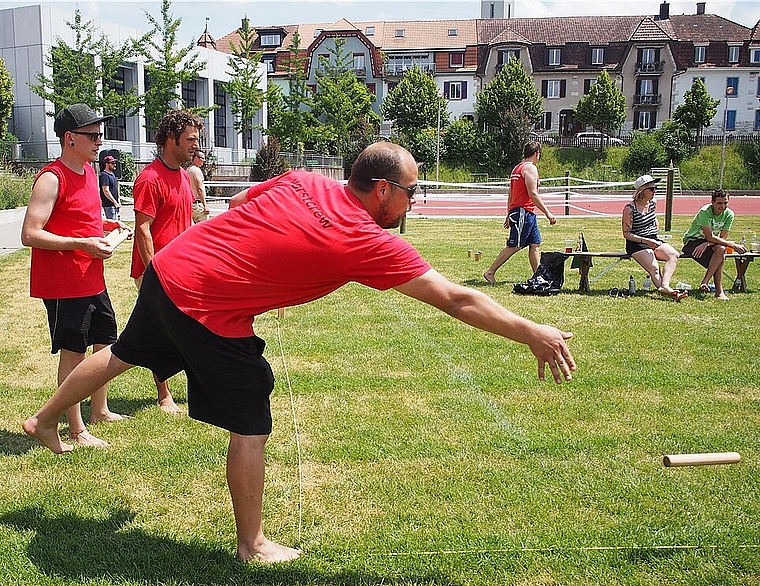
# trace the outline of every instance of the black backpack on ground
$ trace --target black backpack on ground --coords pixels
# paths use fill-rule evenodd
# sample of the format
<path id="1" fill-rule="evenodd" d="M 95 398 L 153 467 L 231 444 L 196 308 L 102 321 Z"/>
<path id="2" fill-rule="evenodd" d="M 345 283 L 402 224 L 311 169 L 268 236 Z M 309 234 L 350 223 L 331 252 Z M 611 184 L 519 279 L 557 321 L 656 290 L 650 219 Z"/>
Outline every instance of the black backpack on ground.
<path id="1" fill-rule="evenodd" d="M 559 293 L 564 283 L 564 265 L 567 257 L 564 253 L 558 252 L 542 252 L 539 265 L 533 276 L 525 282 L 515 284 L 513 288 L 514 293 L 525 295 L 539 295 L 544 296 L 555 295 Z"/>

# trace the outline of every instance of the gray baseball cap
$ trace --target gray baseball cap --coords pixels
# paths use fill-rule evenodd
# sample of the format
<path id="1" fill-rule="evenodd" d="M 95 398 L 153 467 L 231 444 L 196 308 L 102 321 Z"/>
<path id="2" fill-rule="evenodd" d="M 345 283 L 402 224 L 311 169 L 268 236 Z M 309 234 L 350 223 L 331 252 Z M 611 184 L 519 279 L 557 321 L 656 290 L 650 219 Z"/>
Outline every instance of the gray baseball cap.
<path id="1" fill-rule="evenodd" d="M 85 104 L 79 103 L 63 108 L 56 116 L 54 124 L 54 132 L 60 139 L 66 132 L 74 130 L 93 124 L 111 120 L 114 116 L 101 116 Z"/>

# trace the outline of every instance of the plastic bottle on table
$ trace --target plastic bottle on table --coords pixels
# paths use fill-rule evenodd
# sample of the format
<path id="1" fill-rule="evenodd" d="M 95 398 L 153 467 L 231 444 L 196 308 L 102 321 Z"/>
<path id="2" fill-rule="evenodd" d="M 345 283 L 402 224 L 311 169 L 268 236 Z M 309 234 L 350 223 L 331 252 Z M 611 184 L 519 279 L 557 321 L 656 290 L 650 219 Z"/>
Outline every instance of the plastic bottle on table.
<path id="1" fill-rule="evenodd" d="M 758 242 L 757 234 L 753 234 L 751 241 L 751 252 L 760 252 L 760 242 Z"/>

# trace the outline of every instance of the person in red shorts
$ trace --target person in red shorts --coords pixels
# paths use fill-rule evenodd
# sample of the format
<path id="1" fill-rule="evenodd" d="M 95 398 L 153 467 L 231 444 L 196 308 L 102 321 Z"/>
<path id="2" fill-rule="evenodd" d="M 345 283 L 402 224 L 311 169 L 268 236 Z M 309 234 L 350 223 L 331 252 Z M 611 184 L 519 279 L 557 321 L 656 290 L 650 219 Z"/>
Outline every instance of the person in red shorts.
<path id="1" fill-rule="evenodd" d="M 105 285 L 103 260 L 113 255 L 104 234 L 104 229 L 127 228 L 123 223 L 103 219 L 97 174 L 90 163 L 96 159 L 102 143 L 101 123 L 112 117 L 99 115 L 85 104 L 75 104 L 62 109 L 55 118 L 54 130 L 61 142 L 61 156 L 41 170 L 35 179 L 22 228 L 21 239 L 23 244 L 31 248 L 30 296 L 42 299 L 47 311 L 53 354 L 59 353 L 58 386 L 84 358 L 90 345 L 96 353 L 116 340 L 117 329 L 114 311 Z M 81 445 L 92 447 L 107 447 L 107 443 L 91 434 L 86 428 L 79 405 L 76 401 L 66 409 L 70 439 Z M 111 411 L 107 403 L 107 388 L 105 384 L 92 392 L 90 423 L 119 421 L 125 417 Z"/>
<path id="2" fill-rule="evenodd" d="M 248 189 L 232 197 L 229 210 L 184 232 L 154 257 L 146 273 L 134 312 L 118 341 L 109 349 L 86 361 L 39 411 L 24 423 L 25 431 L 59 454 L 63 449 L 54 423 L 61 409 L 136 364 L 153 370 L 161 380 L 183 369 L 188 377 L 189 416 L 230 431 L 226 473 L 237 528 L 237 556 L 243 560 L 282 562 L 298 558 L 300 551 L 266 539 L 262 526 L 265 446 L 272 428 L 269 396 L 275 383 L 272 371 L 262 354 L 266 343 L 253 332 L 254 317 L 271 309 L 305 303 L 324 296 L 351 281 L 381 290 L 393 289 L 431 305 L 472 326 L 526 344 L 537 358 L 539 379 L 544 380 L 547 363 L 556 384 L 571 378 L 576 365 L 567 344 L 572 334 L 519 317 L 479 291 L 450 282 L 430 266 L 409 243 L 384 229 L 397 227 L 413 204 L 417 183 L 417 164 L 409 152 L 396 144 L 381 142 L 368 146 L 355 161 L 347 186 L 310 171 L 292 171 Z"/>
<path id="3" fill-rule="evenodd" d="M 140 289 L 145 268 L 156 253 L 193 224 L 192 215 L 194 199 L 190 176 L 181 165 L 191 160 L 196 152 L 204 125 L 200 118 L 185 110 L 172 110 L 163 117 L 156 132 L 156 142 L 159 152 L 157 158 L 143 169 L 135 181 L 133 189 L 135 218 L 135 242 L 132 256 L 131 275 Z M 156 380 L 158 403 L 162 410 L 171 414 L 183 413 L 175 402 L 166 380 Z"/>

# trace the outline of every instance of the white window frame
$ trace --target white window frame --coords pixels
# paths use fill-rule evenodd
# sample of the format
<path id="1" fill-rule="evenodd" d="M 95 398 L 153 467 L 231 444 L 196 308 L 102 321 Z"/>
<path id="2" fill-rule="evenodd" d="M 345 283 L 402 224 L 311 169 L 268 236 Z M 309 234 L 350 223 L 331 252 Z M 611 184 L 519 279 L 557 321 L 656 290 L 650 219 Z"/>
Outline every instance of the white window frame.
<path id="1" fill-rule="evenodd" d="M 760 63 L 760 48 L 754 47 L 750 49 L 750 62 L 753 63 Z"/>
<path id="2" fill-rule="evenodd" d="M 547 99 L 559 99 L 561 96 L 561 86 L 562 80 L 547 80 Z"/>
<path id="3" fill-rule="evenodd" d="M 557 66 L 561 65 L 561 49 L 557 48 L 553 48 L 548 50 L 548 65 L 553 66 Z"/>
<path id="4" fill-rule="evenodd" d="M 449 95 L 448 100 L 462 100 L 462 81 L 453 81 L 449 83 Z"/>
<path id="5" fill-rule="evenodd" d="M 739 63 L 740 48 L 742 48 L 738 45 L 730 45 L 728 48 L 728 63 Z"/>
<path id="6" fill-rule="evenodd" d="M 394 36 L 394 37 L 398 38 L 402 38 L 405 37 L 405 29 L 395 29 Z"/>
<path id="7" fill-rule="evenodd" d="M 641 61 L 642 64 L 656 63 L 657 52 L 656 48 L 642 48 Z"/>
<path id="8" fill-rule="evenodd" d="M 355 70 L 364 69 L 366 68 L 366 55 L 363 53 L 357 53 L 353 55 L 353 67 Z"/>
<path id="9" fill-rule="evenodd" d="M 652 128 L 651 124 L 652 122 L 652 112 L 646 110 L 638 112 L 638 130 L 648 130 Z M 642 120 L 646 122 L 646 124 L 642 124 Z"/>
<path id="10" fill-rule="evenodd" d="M 281 43 L 281 37 L 279 33 L 267 33 L 260 36 L 260 45 L 263 47 L 279 47 Z"/>
<path id="11" fill-rule="evenodd" d="M 273 73 L 275 70 L 275 55 L 267 56 L 266 55 L 262 57 L 262 61 L 265 65 L 268 73 Z"/>
<path id="12" fill-rule="evenodd" d="M 604 65 L 604 48 L 597 47 L 591 49 L 591 65 Z"/>
<path id="13" fill-rule="evenodd" d="M 365 29 L 365 35 L 368 36 L 374 36 L 375 32 L 375 26 L 367 26 Z"/>
<path id="14" fill-rule="evenodd" d="M 453 52 L 449 54 L 449 68 L 460 68 L 464 66 L 464 52 Z M 458 57 L 459 59 L 454 60 Z"/>
<path id="15" fill-rule="evenodd" d="M 452 36 L 458 36 L 458 29 L 456 28 L 451 28 L 447 30 L 447 35 L 451 37 Z"/>
<path id="16" fill-rule="evenodd" d="M 706 52 L 707 46 L 703 45 L 694 45 L 694 63 L 705 63 L 706 59 Z"/>

